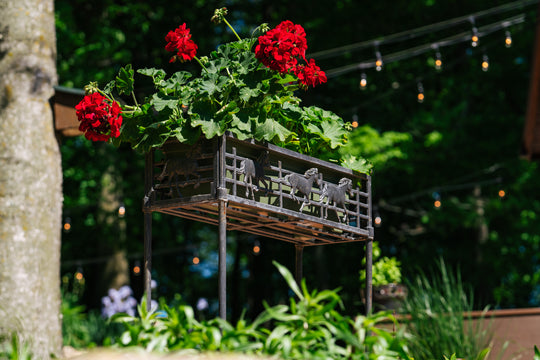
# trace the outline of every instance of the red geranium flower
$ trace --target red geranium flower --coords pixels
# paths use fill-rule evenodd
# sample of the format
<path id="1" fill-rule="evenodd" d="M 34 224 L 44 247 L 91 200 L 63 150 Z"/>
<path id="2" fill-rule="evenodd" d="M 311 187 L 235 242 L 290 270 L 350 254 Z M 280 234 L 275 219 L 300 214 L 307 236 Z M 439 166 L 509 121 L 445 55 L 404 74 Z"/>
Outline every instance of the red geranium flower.
<path id="1" fill-rule="evenodd" d="M 122 122 L 121 109 L 117 102 L 113 102 L 112 105 L 108 103 L 106 98 L 97 92 L 85 96 L 81 102 L 75 107 L 77 116 L 80 123 L 79 130 L 83 132 L 86 138 L 93 141 L 106 141 L 112 137 L 117 138 L 120 134 L 120 129 Z"/>
<path id="2" fill-rule="evenodd" d="M 183 62 L 184 61 L 190 61 L 195 57 L 198 47 L 195 43 L 191 38 L 190 29 L 186 27 L 185 23 L 178 27 L 175 31 L 169 31 L 165 38 L 167 42 L 165 49 L 170 52 L 178 51 L 175 56 L 171 57 L 170 62 L 174 62 L 178 59 Z"/>
<path id="3" fill-rule="evenodd" d="M 306 35 L 302 26 L 293 24 L 291 21 L 286 20 L 281 23 L 274 29 L 272 29 L 259 37 L 259 43 L 255 49 L 256 58 L 269 68 L 277 71 L 281 73 L 286 73 L 293 69 L 297 63 L 297 57 L 304 57 L 307 49 L 307 44 Z"/>
<path id="4" fill-rule="evenodd" d="M 319 84 L 326 83 L 327 79 L 326 75 L 315 63 L 315 59 L 311 59 L 307 65 L 300 65 L 294 68 L 294 72 L 302 84 L 306 86 L 312 86 L 314 87 Z"/>

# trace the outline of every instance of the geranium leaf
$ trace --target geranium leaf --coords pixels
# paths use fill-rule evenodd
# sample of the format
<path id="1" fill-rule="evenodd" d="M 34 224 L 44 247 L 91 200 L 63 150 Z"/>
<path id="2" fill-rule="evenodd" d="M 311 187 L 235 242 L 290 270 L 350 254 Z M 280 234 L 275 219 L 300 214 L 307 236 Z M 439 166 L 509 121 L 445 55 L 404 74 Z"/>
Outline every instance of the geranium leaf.
<path id="1" fill-rule="evenodd" d="M 154 84 L 156 84 L 157 85 L 160 81 L 164 79 L 166 75 L 165 71 L 161 69 L 151 68 L 147 68 L 145 69 L 141 69 L 137 70 L 137 72 L 143 75 L 147 76 L 152 77 Z"/>
<path id="2" fill-rule="evenodd" d="M 181 71 L 174 73 L 170 78 L 161 83 L 161 84 L 164 88 L 177 89 L 181 86 L 187 83 L 188 81 L 192 76 L 189 72 L 184 71 Z"/>
<path id="3" fill-rule="evenodd" d="M 225 130 L 225 126 L 224 122 L 219 122 L 212 120 L 195 119 L 194 121 L 192 118 L 192 126 L 200 126 L 201 130 L 207 139 L 210 139 L 216 136 L 224 135 Z"/>
<path id="4" fill-rule="evenodd" d="M 173 110 L 178 106 L 179 99 L 175 97 L 158 93 L 157 93 L 152 96 L 151 104 L 152 103 L 156 111 L 160 112 L 166 108 L 170 108 L 168 109 Z"/>
<path id="5" fill-rule="evenodd" d="M 192 127 L 188 125 L 184 126 L 182 126 L 177 128 L 173 131 L 171 135 L 176 137 L 178 141 L 182 143 L 193 144 L 199 139 L 201 135 L 201 131 L 199 127 L 195 128 Z"/>
<path id="6" fill-rule="evenodd" d="M 344 144 L 344 136 L 346 132 L 340 124 L 336 122 L 332 122 L 325 119 L 321 124 L 323 136 L 322 137 L 326 140 L 330 142 L 330 147 L 333 149 L 339 146 Z"/>
<path id="7" fill-rule="evenodd" d="M 132 68 L 131 63 L 120 69 L 118 74 L 116 78 L 116 88 L 120 94 L 129 94 L 133 91 L 134 77 L 134 72 Z"/>
<path id="8" fill-rule="evenodd" d="M 267 118 L 263 121 L 258 123 L 256 129 L 255 134 L 255 138 L 261 140 L 265 140 L 270 142 L 276 138 L 281 142 L 284 142 L 288 138 L 294 134 L 274 119 L 270 118 Z"/>

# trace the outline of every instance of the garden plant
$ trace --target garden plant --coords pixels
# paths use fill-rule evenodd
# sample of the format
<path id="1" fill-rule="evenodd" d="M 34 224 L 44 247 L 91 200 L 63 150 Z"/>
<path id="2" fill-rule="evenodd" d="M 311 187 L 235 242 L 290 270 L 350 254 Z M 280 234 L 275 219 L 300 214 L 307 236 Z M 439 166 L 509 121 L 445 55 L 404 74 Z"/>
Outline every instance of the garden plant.
<path id="1" fill-rule="evenodd" d="M 164 70 L 153 68 L 138 69 L 136 73 L 151 79 L 155 92 L 144 97 L 144 101 L 137 100 L 135 86 L 135 71 L 130 64 L 120 69 L 117 77 L 102 88 L 94 81 L 85 87 L 86 96 L 76 107 L 81 130 L 91 141 L 110 141 L 118 145 L 123 142 L 130 143 L 134 149 L 143 152 L 162 145 L 169 139 L 175 139 L 182 143 L 194 144 L 202 135 L 208 139 L 221 135 L 228 131 L 241 140 L 250 139 L 269 142 L 302 153 L 321 158 L 326 157 L 354 170 L 369 172 L 371 167 L 365 160 L 350 156 L 335 159 L 332 150 L 347 144 L 347 131 L 353 129 L 334 113 L 315 106 L 303 107 L 296 93 L 326 82 L 326 75 L 315 63 L 314 59 L 306 59 L 307 41 L 306 34 L 302 26 L 287 20 L 270 29 L 267 24 L 259 26 L 250 38 L 242 39 L 226 19 L 227 8 L 216 9 L 211 21 L 226 24 L 238 40 L 221 45 L 208 56 L 197 56 L 197 46 L 185 23 L 167 34 L 165 50 L 172 52 L 171 62 L 197 61 L 201 68 L 200 75 L 195 77 L 189 72 L 179 71 L 168 77 Z"/>
<path id="2" fill-rule="evenodd" d="M 453 272 L 441 258 L 438 265 L 438 271 L 434 272 L 429 276 L 421 272 L 412 281 L 408 281 L 409 294 L 403 304 L 402 312 L 410 317 L 408 324 L 408 332 L 412 335 L 409 342 L 411 356 L 416 359 L 440 359 L 444 357 L 451 357 L 454 353 L 458 358 L 471 359 L 484 358 L 487 354 L 493 336 L 490 319 L 485 316 L 486 307 L 481 316 L 473 322 L 472 313 L 474 309 L 472 290 L 463 283 L 459 271 Z"/>

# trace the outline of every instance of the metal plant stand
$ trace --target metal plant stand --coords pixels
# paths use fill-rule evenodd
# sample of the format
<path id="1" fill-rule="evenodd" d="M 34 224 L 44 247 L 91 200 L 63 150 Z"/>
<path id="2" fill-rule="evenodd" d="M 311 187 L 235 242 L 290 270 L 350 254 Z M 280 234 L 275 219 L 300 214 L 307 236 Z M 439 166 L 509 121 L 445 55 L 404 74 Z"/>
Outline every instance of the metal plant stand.
<path id="1" fill-rule="evenodd" d="M 226 318 L 226 230 L 237 230 L 293 243 L 296 251 L 296 266 L 295 275 L 298 283 L 302 277 L 302 257 L 304 247 L 362 241 L 366 241 L 366 312 L 370 313 L 372 306 L 372 243 L 374 235 L 372 223 L 371 177 L 327 162 L 270 144 L 239 140 L 229 134 L 209 140 L 201 138 L 194 146 L 168 141 L 161 149 L 147 154 L 145 172 L 145 195 L 143 205 L 145 228 L 145 289 L 149 307 L 150 301 L 152 227 L 151 212 L 158 212 L 217 225 L 219 229 L 219 313 L 221 318 Z"/>

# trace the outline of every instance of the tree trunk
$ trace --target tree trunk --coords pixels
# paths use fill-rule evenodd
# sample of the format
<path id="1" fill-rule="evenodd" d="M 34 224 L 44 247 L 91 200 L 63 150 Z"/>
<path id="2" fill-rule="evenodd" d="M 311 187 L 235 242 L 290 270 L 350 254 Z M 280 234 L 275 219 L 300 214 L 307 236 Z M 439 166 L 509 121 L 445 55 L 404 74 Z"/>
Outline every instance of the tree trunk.
<path id="1" fill-rule="evenodd" d="M 0 0 L 0 337 L 8 336 L 16 332 L 20 338 L 28 343 L 36 359 L 49 359 L 51 354 L 59 355 L 62 340 L 60 317 L 60 241 L 62 194 L 62 178 L 59 148 L 54 135 L 52 112 L 49 102 L 54 93 L 53 86 L 57 80 L 55 63 L 56 47 L 53 0 Z"/>

